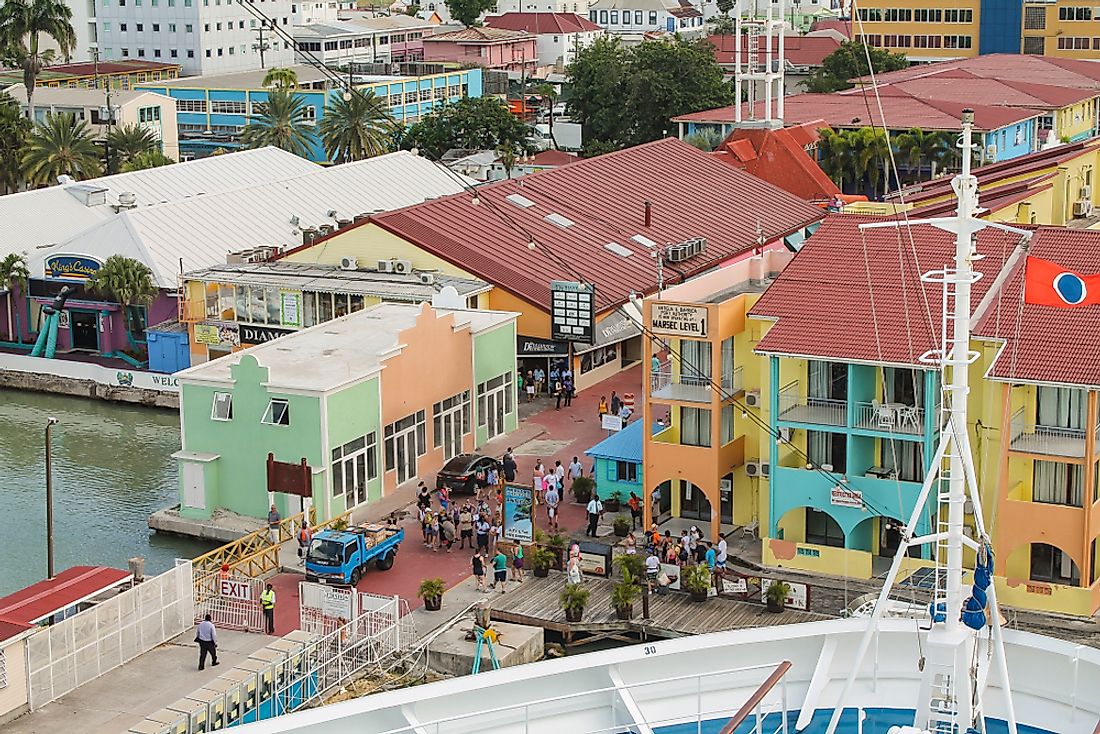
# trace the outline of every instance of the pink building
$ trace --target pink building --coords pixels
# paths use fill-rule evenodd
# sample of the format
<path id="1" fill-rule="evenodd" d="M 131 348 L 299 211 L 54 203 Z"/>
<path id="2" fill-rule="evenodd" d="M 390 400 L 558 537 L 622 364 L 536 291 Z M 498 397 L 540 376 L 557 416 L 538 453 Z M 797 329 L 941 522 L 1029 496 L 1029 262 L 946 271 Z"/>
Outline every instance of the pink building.
<path id="1" fill-rule="evenodd" d="M 425 61 L 450 61 L 472 66 L 509 71 L 533 71 L 537 65 L 536 36 L 523 31 L 486 27 L 472 27 L 426 37 L 422 39 Z"/>

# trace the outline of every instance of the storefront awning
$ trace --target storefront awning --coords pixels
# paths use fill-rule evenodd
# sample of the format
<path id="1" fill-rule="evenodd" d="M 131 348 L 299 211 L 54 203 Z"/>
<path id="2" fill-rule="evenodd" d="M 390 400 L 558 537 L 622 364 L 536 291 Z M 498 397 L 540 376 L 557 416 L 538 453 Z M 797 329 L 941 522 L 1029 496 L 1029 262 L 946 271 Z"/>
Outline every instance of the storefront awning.
<path id="1" fill-rule="evenodd" d="M 579 354 L 620 342 L 641 334 L 641 314 L 635 303 L 629 302 L 624 304 L 614 311 L 596 322 L 594 332 L 594 345 L 579 345 L 575 346 L 575 352 Z"/>
<path id="2" fill-rule="evenodd" d="M 568 343 L 563 341 L 554 341 L 541 338 L 517 335 L 517 357 L 563 357 L 568 356 L 569 350 Z"/>

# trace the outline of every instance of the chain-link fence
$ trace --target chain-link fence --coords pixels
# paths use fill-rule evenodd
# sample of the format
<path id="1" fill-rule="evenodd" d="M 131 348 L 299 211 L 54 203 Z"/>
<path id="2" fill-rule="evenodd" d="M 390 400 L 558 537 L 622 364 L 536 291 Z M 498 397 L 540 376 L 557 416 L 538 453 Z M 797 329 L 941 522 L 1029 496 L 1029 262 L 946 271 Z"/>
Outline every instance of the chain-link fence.
<path id="1" fill-rule="evenodd" d="M 190 561 L 181 561 L 172 569 L 50 627 L 44 628 L 28 639 L 29 702 L 32 711 L 192 628 L 194 617 L 192 567 Z"/>

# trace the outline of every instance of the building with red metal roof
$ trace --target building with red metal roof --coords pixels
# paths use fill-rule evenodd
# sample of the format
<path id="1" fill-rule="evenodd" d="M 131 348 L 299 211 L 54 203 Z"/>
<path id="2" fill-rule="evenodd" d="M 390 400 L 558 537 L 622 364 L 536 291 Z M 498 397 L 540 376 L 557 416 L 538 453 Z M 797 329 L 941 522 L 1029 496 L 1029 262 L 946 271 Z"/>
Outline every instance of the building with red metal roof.
<path id="1" fill-rule="evenodd" d="M 776 129 L 766 128 L 744 128 L 733 131 L 713 153 L 718 158 L 805 200 L 824 204 L 840 193 L 840 189 L 819 166 L 809 151 L 814 149 L 819 138 L 817 131 L 824 124 L 812 123 L 807 125 Z"/>
<path id="2" fill-rule="evenodd" d="M 555 67 L 559 72 L 572 63 L 579 51 L 589 46 L 599 37 L 605 35 L 604 29 L 586 18 L 575 13 L 551 12 L 510 12 L 497 16 L 486 17 L 485 22 L 486 27 L 526 32 L 536 37 L 537 58 L 539 67 Z"/>
<path id="3" fill-rule="evenodd" d="M 505 71 L 534 71 L 537 65 L 536 37 L 526 31 L 492 27 L 470 27 L 423 37 L 422 42 L 425 61 L 454 62 Z"/>
<path id="4" fill-rule="evenodd" d="M 66 612 L 108 590 L 121 586 L 131 579 L 131 574 L 127 571 L 101 566 L 74 566 L 58 574 L 54 578 L 41 581 L 0 599 L 0 623 L 6 623 L 8 630 L 17 633 L 20 627 L 31 626 L 46 622 L 54 615 Z"/>

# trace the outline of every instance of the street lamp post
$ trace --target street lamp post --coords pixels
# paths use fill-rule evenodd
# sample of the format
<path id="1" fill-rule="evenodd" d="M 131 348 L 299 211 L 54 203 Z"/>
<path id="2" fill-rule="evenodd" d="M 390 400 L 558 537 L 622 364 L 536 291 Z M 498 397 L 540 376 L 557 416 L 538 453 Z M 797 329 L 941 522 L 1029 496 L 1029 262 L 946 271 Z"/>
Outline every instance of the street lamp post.
<path id="1" fill-rule="evenodd" d="M 55 575 L 53 535 L 53 494 L 52 471 L 52 429 L 59 421 L 55 418 L 49 416 L 45 431 L 45 438 L 46 500 L 47 550 L 48 578 L 52 579 Z"/>

